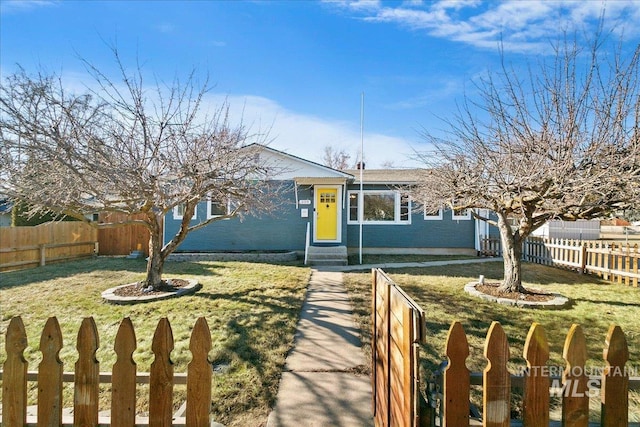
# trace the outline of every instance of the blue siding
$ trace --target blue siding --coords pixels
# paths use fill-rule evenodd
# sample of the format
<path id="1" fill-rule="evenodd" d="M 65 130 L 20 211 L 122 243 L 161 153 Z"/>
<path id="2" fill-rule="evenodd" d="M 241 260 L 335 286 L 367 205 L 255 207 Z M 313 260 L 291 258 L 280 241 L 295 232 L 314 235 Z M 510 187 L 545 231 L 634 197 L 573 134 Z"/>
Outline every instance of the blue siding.
<path id="1" fill-rule="evenodd" d="M 474 248 L 475 242 L 475 220 L 451 220 L 451 211 L 445 211 L 442 220 L 425 220 L 422 213 L 412 213 L 411 224 L 383 225 L 363 225 L 363 247 L 368 248 Z M 348 225 L 348 233 L 347 247 L 359 247 L 359 225 Z"/>
<path id="2" fill-rule="evenodd" d="M 314 217 L 313 195 L 309 187 L 302 186 L 297 189 L 299 200 L 311 200 L 313 204 L 295 206 L 296 197 L 294 183 L 290 182 L 281 208 L 275 214 L 258 216 L 246 215 L 241 222 L 239 218 L 216 221 L 201 229 L 190 233 L 177 251 L 271 251 L 276 250 L 299 251 L 304 250 L 307 223 L 311 223 Z M 454 220 L 450 211 L 444 211 L 442 220 L 425 220 L 422 212 L 412 213 L 411 224 L 377 225 L 363 225 L 363 248 L 414 248 L 418 249 L 441 248 L 458 248 L 473 249 L 475 245 L 475 220 Z M 359 247 L 359 224 L 347 224 L 348 212 L 348 196 L 343 194 L 344 204 L 342 222 L 342 242 L 352 249 Z M 172 237 L 178 231 L 179 221 L 173 219 L 173 215 L 169 214 L 165 221 L 165 240 Z M 198 207 L 198 218 L 206 218 L 207 204 L 203 202 Z M 308 218 L 301 218 L 301 209 L 308 209 Z M 389 187 L 380 187 L 366 186 L 365 189 L 389 189 Z M 346 190 L 358 190 L 358 186 L 352 186 Z M 495 233 L 495 228 L 491 227 L 491 234 Z"/>
<path id="3" fill-rule="evenodd" d="M 312 215 L 312 206 L 299 206 L 309 209 L 309 218 L 301 218 L 300 209 L 296 209 L 294 187 L 292 182 L 288 189 L 282 206 L 274 214 L 258 216 L 246 215 L 242 221 L 238 218 L 216 221 L 203 228 L 190 233 L 179 247 L 177 251 L 250 251 L 287 250 L 304 250 L 305 242 L 306 225 Z M 170 213 L 165 220 L 165 240 L 172 237 L 177 231 L 180 223 Z M 198 218 L 206 218 L 207 206 L 203 201 L 198 207 Z M 301 199 L 311 197 L 308 191 L 299 188 L 298 193 Z"/>
<path id="4" fill-rule="evenodd" d="M 415 248 L 419 249 L 438 248 L 475 248 L 475 219 L 457 220 L 452 219 L 452 211 L 443 211 L 443 218 L 439 220 L 425 220 L 422 212 L 411 212 L 411 224 L 395 224 L 391 225 L 371 224 L 363 224 L 363 248 Z M 356 249 L 359 245 L 359 224 L 349 224 L 347 234 L 347 246 Z M 367 186 L 365 183 L 364 190 L 392 190 L 390 186 L 373 185 Z M 347 191 L 358 191 L 360 187 L 352 186 Z"/>

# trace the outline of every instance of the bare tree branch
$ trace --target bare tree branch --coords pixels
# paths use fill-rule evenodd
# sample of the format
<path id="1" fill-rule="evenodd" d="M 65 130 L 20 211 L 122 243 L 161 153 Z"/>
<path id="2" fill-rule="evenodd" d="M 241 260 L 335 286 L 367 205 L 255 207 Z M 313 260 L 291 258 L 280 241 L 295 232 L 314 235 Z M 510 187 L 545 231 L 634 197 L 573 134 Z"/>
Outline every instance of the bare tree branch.
<path id="1" fill-rule="evenodd" d="M 626 56 L 620 46 L 612 50 L 598 38 L 584 50 L 576 40 L 568 40 L 557 46 L 552 61 L 542 61 L 526 73 L 509 67 L 504 60 L 500 72 L 481 79 L 477 86 L 480 100 L 465 99 L 456 116 L 448 121 L 449 131 L 445 136 L 424 135 L 436 150 L 437 156 L 422 155 L 426 170 L 412 197 L 424 201 L 426 208 L 436 208 L 445 205 L 453 209 L 488 209 L 497 216 L 505 257 L 505 274 L 504 289 L 521 289 L 520 264 L 521 243 L 528 235 L 547 221 L 555 219 L 570 220 L 599 218 L 620 210 L 637 207 L 640 202 L 640 153 L 639 130 L 640 104 L 639 77 L 640 45 Z"/>
<path id="2" fill-rule="evenodd" d="M 228 105 L 224 103 L 212 112 L 206 111 L 205 96 L 210 89 L 207 78 L 202 85 L 197 84 L 195 70 L 182 82 L 176 77 L 169 86 L 157 81 L 153 87 L 146 86 L 140 65 L 131 73 L 127 70 L 116 49 L 112 49 L 122 81 L 114 80 L 88 61 L 83 61 L 95 84 L 87 87 L 87 93 L 77 94 L 68 91 L 59 77 L 41 73 L 31 76 L 21 69 L 5 78 L 0 89 L 0 192 L 14 200 L 28 202 L 31 215 L 49 211 L 58 212 L 88 222 L 97 227 L 119 226 L 129 223 L 144 224 L 151 233 L 146 283 L 159 287 L 164 260 L 184 239 L 188 233 L 213 221 L 250 212 L 268 212 L 275 209 L 277 188 L 266 184 L 276 171 L 260 159 L 258 143 L 265 143 L 267 135 L 250 131 L 243 122 L 232 124 Z M 230 215 L 212 218 L 194 225 L 188 223 L 198 203 L 207 198 L 216 201 L 233 200 L 235 208 Z M 178 206 L 184 206 L 185 218 L 179 231 L 162 248 L 161 219 Z M 130 215 L 144 213 L 144 219 L 118 223 L 98 224 L 88 221 L 86 216 L 98 212 L 118 212 Z"/>

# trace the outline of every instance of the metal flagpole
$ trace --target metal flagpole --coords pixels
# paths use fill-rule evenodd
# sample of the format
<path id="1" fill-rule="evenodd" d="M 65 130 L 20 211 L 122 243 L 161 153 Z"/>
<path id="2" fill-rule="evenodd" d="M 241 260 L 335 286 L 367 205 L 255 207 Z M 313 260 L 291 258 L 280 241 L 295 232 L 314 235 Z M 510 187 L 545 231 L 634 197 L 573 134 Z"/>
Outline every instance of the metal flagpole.
<path id="1" fill-rule="evenodd" d="M 363 134 L 364 112 L 364 92 L 362 92 L 361 97 L 361 105 L 360 130 L 361 136 L 360 159 L 360 178 L 360 189 L 358 199 L 358 203 L 359 233 L 359 263 L 362 264 L 363 241 L 363 216 L 364 212 L 363 181 L 364 159 L 364 142 Z"/>

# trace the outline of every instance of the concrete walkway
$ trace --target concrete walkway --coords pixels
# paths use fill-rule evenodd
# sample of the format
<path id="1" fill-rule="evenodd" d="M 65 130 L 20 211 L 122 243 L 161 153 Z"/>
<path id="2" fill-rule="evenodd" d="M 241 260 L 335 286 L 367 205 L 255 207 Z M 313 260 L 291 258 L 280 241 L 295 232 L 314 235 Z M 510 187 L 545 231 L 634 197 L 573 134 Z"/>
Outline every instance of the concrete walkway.
<path id="1" fill-rule="evenodd" d="M 361 373 L 369 363 L 362 351 L 358 328 L 353 320 L 351 304 L 342 281 L 342 272 L 313 270 L 294 341 L 294 346 L 287 358 L 279 387 L 276 404 L 267 422 L 267 427 L 373 426 L 371 403 L 372 399 L 370 377 Z"/>
<path id="2" fill-rule="evenodd" d="M 334 427 L 373 426 L 371 382 L 369 375 L 362 374 L 370 364 L 362 351 L 358 328 L 353 318 L 350 300 L 342 281 L 342 271 L 362 271 L 377 267 L 382 268 L 429 267 L 443 265 L 501 261 L 501 258 L 472 259 L 394 264 L 361 265 L 324 267 L 320 270 L 313 270 L 294 340 L 294 347 L 287 357 L 279 388 L 275 406 L 267 421 L 267 427 L 311 427 L 330 426 Z"/>

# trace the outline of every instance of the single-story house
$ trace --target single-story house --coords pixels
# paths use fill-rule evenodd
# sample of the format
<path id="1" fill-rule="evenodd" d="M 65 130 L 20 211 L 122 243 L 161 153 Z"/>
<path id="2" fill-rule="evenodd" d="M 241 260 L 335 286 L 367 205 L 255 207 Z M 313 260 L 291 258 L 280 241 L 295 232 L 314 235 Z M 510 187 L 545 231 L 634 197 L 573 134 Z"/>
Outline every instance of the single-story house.
<path id="1" fill-rule="evenodd" d="M 308 244 L 311 250 L 319 248 L 340 248 L 346 253 L 445 254 L 475 254 L 479 247 L 479 236 L 489 234 L 488 226 L 483 222 L 475 220 L 468 211 L 458 212 L 443 210 L 428 212 L 417 209 L 417 203 L 401 190 L 414 183 L 416 171 L 397 169 L 375 170 L 336 170 L 265 146 L 259 156 L 266 156 L 261 159 L 277 165 L 281 172 L 273 178 L 286 186 L 286 203 L 277 214 L 257 216 L 246 215 L 241 222 L 238 218 L 216 221 L 203 228 L 190 233 L 178 248 L 179 252 L 291 251 L 304 254 Z M 164 219 L 164 240 L 176 233 L 182 219 L 181 210 L 177 208 Z M 204 200 L 198 207 L 192 221 L 218 214 L 220 207 Z M 363 199 L 359 198 L 362 173 Z"/>

